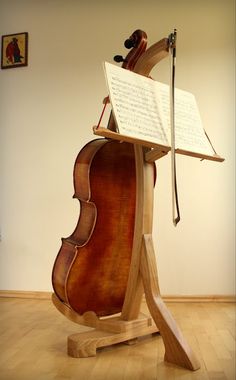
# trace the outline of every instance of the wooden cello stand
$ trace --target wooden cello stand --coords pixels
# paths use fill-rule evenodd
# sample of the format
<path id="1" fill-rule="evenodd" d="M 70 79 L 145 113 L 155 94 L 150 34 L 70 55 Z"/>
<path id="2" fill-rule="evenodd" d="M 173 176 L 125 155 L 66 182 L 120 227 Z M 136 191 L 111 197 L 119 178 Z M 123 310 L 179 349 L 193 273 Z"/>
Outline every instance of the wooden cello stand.
<path id="1" fill-rule="evenodd" d="M 131 265 L 126 294 L 121 315 L 102 318 L 98 318 L 94 312 L 87 312 L 82 315 L 79 315 L 59 300 L 53 293 L 52 300 L 57 309 L 68 318 L 74 322 L 93 328 L 93 330 L 82 332 L 68 336 L 68 354 L 73 357 L 84 357 L 95 356 L 97 348 L 103 347 L 122 342 L 132 341 L 136 338 L 159 331 L 162 337 L 165 348 L 165 361 L 172 363 L 190 370 L 197 370 L 200 366 L 194 354 L 184 338 L 180 330 L 161 297 L 159 289 L 155 254 L 153 246 L 152 237 L 153 202 L 153 168 L 151 162 L 167 153 L 167 151 L 153 151 L 152 154 L 140 145 L 135 145 L 136 171 L 136 206 L 135 227 Z M 143 296 L 145 292 L 146 301 L 152 318 L 140 313 L 140 309 Z"/>
<path id="2" fill-rule="evenodd" d="M 95 312 L 89 311 L 79 314 L 66 301 L 66 296 L 60 281 L 68 279 L 63 267 L 69 263 L 68 254 L 73 255 L 67 248 L 63 253 L 60 270 L 54 270 L 59 276 L 58 286 L 58 293 L 63 295 L 59 298 L 56 294 L 52 294 L 52 300 L 57 309 L 71 321 L 91 328 L 90 330 L 68 336 L 68 354 L 73 357 L 87 357 L 96 355 L 96 349 L 122 342 L 133 343 L 136 338 L 159 331 L 165 347 L 165 361 L 192 370 L 197 370 L 200 366 L 196 358 L 162 299 L 159 288 L 155 254 L 152 239 L 153 210 L 154 168 L 153 162 L 167 154 L 170 148 L 161 146 L 145 145 L 141 140 L 121 135 L 112 128 L 114 121 L 112 117 L 108 128 L 95 128 L 93 134 L 107 138 L 112 141 L 118 140 L 117 144 L 121 147 L 122 141 L 133 144 L 135 163 L 135 180 L 136 186 L 134 231 L 132 243 L 131 262 L 127 286 L 125 290 L 125 296 L 122 302 L 119 315 L 103 314 L 107 317 L 98 317 Z M 145 76 L 149 76 L 150 71 L 159 61 L 168 56 L 169 46 L 168 39 L 164 38 L 152 46 L 140 55 L 139 48 L 135 46 L 125 61 L 131 62 L 130 70 Z M 140 313 L 142 300 L 145 293 L 146 301 L 151 316 Z M 146 46 L 146 35 L 138 30 L 131 35 L 137 37 L 141 34 L 145 37 L 140 40 L 140 47 L 145 50 Z M 82 163 L 87 162 L 83 155 Z"/>

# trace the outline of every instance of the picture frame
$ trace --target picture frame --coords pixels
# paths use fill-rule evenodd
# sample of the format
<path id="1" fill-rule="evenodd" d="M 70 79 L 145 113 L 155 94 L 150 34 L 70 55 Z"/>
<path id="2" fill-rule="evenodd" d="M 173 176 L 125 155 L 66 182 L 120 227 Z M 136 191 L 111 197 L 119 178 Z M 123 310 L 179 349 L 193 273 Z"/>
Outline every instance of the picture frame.
<path id="1" fill-rule="evenodd" d="M 2 35 L 1 56 L 1 68 L 4 69 L 20 67 L 28 65 L 28 32 L 21 32 L 23 33 L 18 33 L 6 35 Z"/>

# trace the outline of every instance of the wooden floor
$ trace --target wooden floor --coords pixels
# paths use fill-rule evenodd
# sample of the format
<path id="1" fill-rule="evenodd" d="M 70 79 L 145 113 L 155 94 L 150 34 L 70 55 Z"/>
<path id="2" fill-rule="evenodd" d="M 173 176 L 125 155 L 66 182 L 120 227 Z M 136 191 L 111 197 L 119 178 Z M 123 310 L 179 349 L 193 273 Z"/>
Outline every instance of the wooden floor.
<path id="1" fill-rule="evenodd" d="M 0 298 L 0 380 L 101 380 L 150 380 L 193 379 L 197 380 L 216 379 L 221 380 L 225 379 L 235 380 L 235 318 L 236 308 L 234 303 L 168 303 L 169 308 L 201 363 L 201 369 L 195 372 L 188 371 L 163 362 L 164 349 L 161 336 L 157 335 L 140 339 L 136 345 L 131 346 L 120 344 L 107 348 L 98 350 L 97 356 L 90 358 L 72 358 L 67 356 L 67 336 L 73 333 L 86 330 L 87 328 L 74 324 L 61 315 L 48 300 L 41 300 Z"/>

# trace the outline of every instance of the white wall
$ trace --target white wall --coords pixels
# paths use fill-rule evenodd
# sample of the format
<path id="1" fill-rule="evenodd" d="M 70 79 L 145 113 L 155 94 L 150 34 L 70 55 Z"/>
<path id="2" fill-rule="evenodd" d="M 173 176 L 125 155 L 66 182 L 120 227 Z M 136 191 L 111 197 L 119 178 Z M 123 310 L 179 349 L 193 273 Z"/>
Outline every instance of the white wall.
<path id="1" fill-rule="evenodd" d="M 17 290 L 51 290 L 50 277 L 53 263 L 60 246 L 60 238 L 70 235 L 76 224 L 79 211 L 78 201 L 72 199 L 73 192 L 72 173 L 74 161 L 77 154 L 84 144 L 94 138 L 91 128 L 98 120 L 101 110 L 101 101 L 107 93 L 102 67 L 102 60 L 111 61 L 114 54 L 127 54 L 122 42 L 137 28 L 145 30 L 148 35 L 149 45 L 168 35 L 175 27 L 178 31 L 177 64 L 177 86 L 192 92 L 196 95 L 204 125 L 216 149 L 226 160 L 222 164 L 180 156 L 177 160 L 179 191 L 182 221 L 176 229 L 171 224 L 170 158 L 166 157 L 158 162 L 158 183 L 155 191 L 154 240 L 156 248 L 161 289 L 163 294 L 192 295 L 235 294 L 234 213 L 234 105 L 234 0 L 200 0 L 196 1 L 172 0 L 123 1 L 111 2 L 99 0 L 94 1 L 52 0 L 0 0 L 0 35 L 28 31 L 29 35 L 29 67 L 0 71 L 1 179 L 1 227 L 0 260 L 1 270 L 0 289 Z M 159 81 L 168 81 L 169 75 L 168 59 L 153 70 L 153 75 Z"/>

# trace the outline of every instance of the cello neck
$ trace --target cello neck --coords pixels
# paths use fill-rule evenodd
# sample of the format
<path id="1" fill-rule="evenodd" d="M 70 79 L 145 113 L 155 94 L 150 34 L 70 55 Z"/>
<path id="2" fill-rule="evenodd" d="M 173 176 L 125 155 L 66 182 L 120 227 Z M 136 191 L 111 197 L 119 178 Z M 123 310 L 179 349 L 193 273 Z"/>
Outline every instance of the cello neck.
<path id="1" fill-rule="evenodd" d="M 131 71 L 133 71 L 136 64 L 144 52 L 145 52 L 147 44 L 147 36 L 145 32 L 141 30 L 137 30 L 133 32 L 133 33 L 125 42 L 124 44 L 126 48 L 131 49 L 125 58 L 122 58 L 122 56 L 115 56 L 114 59 L 117 62 L 123 62 L 122 67 Z M 108 123 L 107 129 L 112 130 L 110 131 L 116 132 L 116 124 L 113 116 L 111 111 L 110 117 Z"/>

